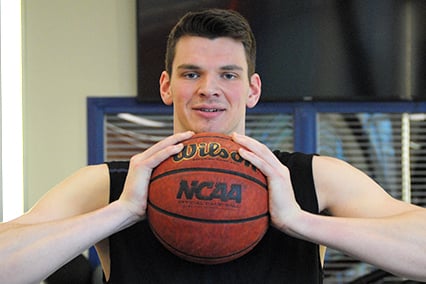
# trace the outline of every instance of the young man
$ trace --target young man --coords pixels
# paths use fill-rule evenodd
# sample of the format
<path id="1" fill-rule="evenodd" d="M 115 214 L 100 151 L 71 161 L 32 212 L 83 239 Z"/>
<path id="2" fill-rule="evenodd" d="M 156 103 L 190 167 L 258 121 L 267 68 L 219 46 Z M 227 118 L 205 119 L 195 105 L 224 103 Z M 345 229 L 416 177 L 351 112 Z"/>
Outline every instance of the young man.
<path id="1" fill-rule="evenodd" d="M 116 162 L 83 168 L 48 192 L 30 211 L 13 221 L 0 225 L 0 283 L 33 283 L 41 280 L 95 243 L 108 283 L 215 283 L 221 281 L 232 283 L 321 283 L 321 266 L 318 243 L 335 248 L 396 274 L 419 280 L 426 280 L 426 209 L 392 199 L 382 188 L 364 174 L 347 164 L 333 158 L 275 151 L 271 152 L 266 146 L 244 135 L 246 107 L 255 107 L 261 92 L 261 79 L 255 72 L 255 41 L 247 22 L 237 13 L 224 10 L 209 10 L 197 13 L 190 13 L 183 17 L 171 32 L 166 57 L 166 70 L 160 76 L 160 92 L 164 103 L 174 107 L 174 134 L 145 151 L 131 158 L 131 162 Z M 221 132 L 231 135 L 234 140 L 246 148 L 240 150 L 240 155 L 251 162 L 265 174 L 268 180 L 271 226 L 264 238 L 250 253 L 232 262 L 216 265 L 201 265 L 184 261 L 165 250 L 152 234 L 146 220 L 147 189 L 152 169 L 168 157 L 182 150 L 180 142 L 192 136 L 194 132 Z M 325 209 L 334 216 L 323 216 L 318 213 Z"/>

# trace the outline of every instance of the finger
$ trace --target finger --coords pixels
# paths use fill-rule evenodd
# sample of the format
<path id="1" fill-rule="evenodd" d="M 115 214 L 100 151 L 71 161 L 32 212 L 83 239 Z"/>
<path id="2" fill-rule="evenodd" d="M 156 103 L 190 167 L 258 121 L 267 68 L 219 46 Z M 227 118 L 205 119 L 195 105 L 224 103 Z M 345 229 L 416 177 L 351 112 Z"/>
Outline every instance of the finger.
<path id="1" fill-rule="evenodd" d="M 268 164 L 265 160 L 261 158 L 257 155 L 250 151 L 244 148 L 240 148 L 239 151 L 238 151 L 241 157 L 248 161 L 257 168 L 266 176 L 269 177 L 274 175 L 275 169 Z"/>
<path id="2" fill-rule="evenodd" d="M 235 142 L 239 144 L 258 157 L 247 156 L 249 157 L 247 158 L 259 160 L 258 162 L 262 164 L 267 164 L 272 167 L 278 167 L 282 164 L 266 145 L 263 144 L 254 139 L 244 135 L 233 133 L 232 138 Z"/>
<path id="3" fill-rule="evenodd" d="M 242 146 L 243 146 L 253 152 L 259 152 L 259 148 L 265 145 L 252 138 L 247 136 L 236 133 L 233 133 L 231 137 L 234 141 Z"/>
<path id="4" fill-rule="evenodd" d="M 142 158 L 147 158 L 170 146 L 175 145 L 187 139 L 188 139 L 194 135 L 194 132 L 190 131 L 185 131 L 187 132 L 183 132 L 172 135 L 166 138 L 155 144 L 140 154 Z"/>

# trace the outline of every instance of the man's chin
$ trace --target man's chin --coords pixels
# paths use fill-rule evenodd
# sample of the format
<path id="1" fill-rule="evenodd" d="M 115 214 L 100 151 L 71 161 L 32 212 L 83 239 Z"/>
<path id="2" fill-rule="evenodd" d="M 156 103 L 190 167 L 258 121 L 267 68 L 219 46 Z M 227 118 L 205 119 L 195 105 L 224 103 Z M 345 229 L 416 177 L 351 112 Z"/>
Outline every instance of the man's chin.
<path id="1" fill-rule="evenodd" d="M 202 127 L 197 127 L 192 130 L 196 133 L 210 132 L 221 133 L 227 134 L 227 132 L 223 129 L 217 127 L 209 126 L 206 126 Z"/>

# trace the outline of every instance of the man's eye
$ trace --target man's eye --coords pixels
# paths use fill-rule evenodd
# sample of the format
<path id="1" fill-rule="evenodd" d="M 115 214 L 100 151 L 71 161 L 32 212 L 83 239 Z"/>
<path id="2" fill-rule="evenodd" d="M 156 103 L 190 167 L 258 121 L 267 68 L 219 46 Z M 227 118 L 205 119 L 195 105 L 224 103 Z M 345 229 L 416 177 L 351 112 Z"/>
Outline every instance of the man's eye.
<path id="1" fill-rule="evenodd" d="M 230 80 L 234 79 L 238 77 L 236 74 L 232 73 L 225 73 L 221 76 L 224 78 L 228 80 Z"/>
<path id="2" fill-rule="evenodd" d="M 199 77 L 200 76 L 196 73 L 191 72 L 189 73 L 185 73 L 184 76 L 185 78 L 190 79 L 195 79 Z"/>

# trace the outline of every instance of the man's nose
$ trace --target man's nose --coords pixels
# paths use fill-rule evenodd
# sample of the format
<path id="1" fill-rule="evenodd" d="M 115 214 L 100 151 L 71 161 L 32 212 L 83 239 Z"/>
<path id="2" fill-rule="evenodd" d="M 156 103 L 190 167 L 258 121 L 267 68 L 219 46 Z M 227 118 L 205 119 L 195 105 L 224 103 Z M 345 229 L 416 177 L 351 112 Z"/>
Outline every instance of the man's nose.
<path id="1" fill-rule="evenodd" d="M 217 80 L 218 79 L 213 76 L 204 76 L 200 82 L 198 90 L 198 94 L 204 96 L 219 96 L 220 94 L 220 88 L 219 84 Z"/>

